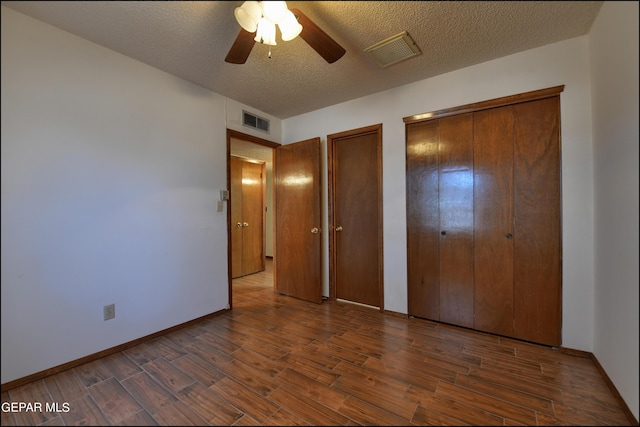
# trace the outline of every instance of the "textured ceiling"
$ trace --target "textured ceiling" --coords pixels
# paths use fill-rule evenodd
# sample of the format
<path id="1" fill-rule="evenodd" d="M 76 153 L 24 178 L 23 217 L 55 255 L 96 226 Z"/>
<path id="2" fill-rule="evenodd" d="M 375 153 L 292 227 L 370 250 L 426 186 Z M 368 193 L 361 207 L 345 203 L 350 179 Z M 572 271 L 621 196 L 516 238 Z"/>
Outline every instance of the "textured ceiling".
<path id="1" fill-rule="evenodd" d="M 278 45 L 272 48 L 272 59 L 267 58 L 268 46 L 256 43 L 246 63 L 241 65 L 225 63 L 224 59 L 240 29 L 234 18 L 234 11 L 243 1 L 2 1 L 3 5 L 204 87 L 273 116 L 283 119 L 331 105 L 533 48 L 587 34 L 601 6 L 602 1 L 395 1 L 289 1 L 288 6 L 300 10 L 346 49 L 346 54 L 332 65 L 327 63 L 299 37 L 286 43 L 278 37 Z M 406 30 L 422 51 L 421 55 L 382 69 L 362 50 L 378 42 Z"/>

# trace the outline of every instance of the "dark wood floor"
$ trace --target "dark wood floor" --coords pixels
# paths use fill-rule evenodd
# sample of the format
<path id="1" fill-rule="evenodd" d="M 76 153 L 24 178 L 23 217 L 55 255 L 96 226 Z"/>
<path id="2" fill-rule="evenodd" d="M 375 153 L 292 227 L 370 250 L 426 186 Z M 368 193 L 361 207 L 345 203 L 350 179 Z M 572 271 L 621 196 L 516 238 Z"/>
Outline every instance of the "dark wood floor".
<path id="1" fill-rule="evenodd" d="M 3 393 L 2 402 L 57 402 L 62 412 L 5 412 L 3 405 L 1 425 L 436 425 L 631 425 L 591 359 L 564 354 L 548 348 L 425 321 L 381 314 L 375 309 L 339 302 L 316 305 L 274 293 L 270 263 L 266 272 L 234 280 L 232 310 L 129 349 Z"/>

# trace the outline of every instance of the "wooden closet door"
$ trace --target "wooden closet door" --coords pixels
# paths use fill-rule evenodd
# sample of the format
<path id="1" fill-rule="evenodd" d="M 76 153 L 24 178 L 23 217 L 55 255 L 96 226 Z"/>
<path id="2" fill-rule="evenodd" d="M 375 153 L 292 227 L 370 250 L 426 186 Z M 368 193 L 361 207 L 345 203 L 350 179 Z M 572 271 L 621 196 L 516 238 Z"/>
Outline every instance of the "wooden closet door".
<path id="1" fill-rule="evenodd" d="M 513 286 L 513 268 L 514 258 L 513 233 L 513 106 L 507 106 L 474 112 L 474 223 L 475 234 L 474 245 L 475 317 L 474 328 L 483 331 L 502 335 L 513 336 L 514 295 Z"/>
<path id="2" fill-rule="evenodd" d="M 435 320 L 440 320 L 439 256 L 440 228 L 438 187 L 439 189 L 439 137 L 437 120 L 413 123 L 406 126 L 406 181 L 408 286 L 408 314 L 414 316 Z"/>
<path id="3" fill-rule="evenodd" d="M 565 86 L 549 88 L 417 115 L 405 118 L 407 158 L 407 241 L 409 314 L 501 335 L 552 346 L 561 346 L 562 294 L 561 166 L 560 131 L 560 94 Z M 467 147 L 471 138 L 472 156 Z M 473 322 L 469 323 L 469 312 L 473 313 Z M 473 310 L 468 309 L 469 301 L 473 302 Z"/>
<path id="4" fill-rule="evenodd" d="M 474 264 L 473 257 L 474 239 L 474 216 L 473 113 L 439 119 L 439 216 L 440 220 L 439 249 L 440 321 L 467 327 L 474 327 Z"/>
<path id="5" fill-rule="evenodd" d="M 545 99 L 523 103 L 514 106 L 515 128 L 514 143 L 514 200 L 515 216 L 514 255 L 516 260 L 514 272 L 514 337 L 554 346 L 561 345 L 561 267 L 562 263 L 561 244 L 561 188 L 559 96 Z"/>
<path id="6" fill-rule="evenodd" d="M 474 300 L 473 238 L 473 114 L 464 114 L 437 120 L 412 124 L 407 129 L 407 174 L 409 314 L 473 328 Z"/>

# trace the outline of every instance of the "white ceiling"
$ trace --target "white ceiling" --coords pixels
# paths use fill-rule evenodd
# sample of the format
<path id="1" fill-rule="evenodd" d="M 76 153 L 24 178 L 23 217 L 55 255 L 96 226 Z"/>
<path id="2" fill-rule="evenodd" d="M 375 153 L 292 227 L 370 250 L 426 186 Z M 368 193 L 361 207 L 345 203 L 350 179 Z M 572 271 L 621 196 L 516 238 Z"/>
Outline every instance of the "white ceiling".
<path id="1" fill-rule="evenodd" d="M 267 58 L 268 46 L 256 43 L 246 63 L 241 65 L 227 63 L 223 60 L 241 28 L 234 19 L 234 11 L 243 1 L 1 1 L 3 5 L 204 87 L 278 118 L 283 119 L 345 101 L 544 45 L 587 34 L 603 1 L 288 1 L 289 8 L 297 8 L 346 49 L 346 55 L 330 65 L 300 38 L 285 43 L 278 37 L 278 45 L 272 48 L 272 59 Z M 422 51 L 421 55 L 382 69 L 362 51 L 375 43 L 406 30 Z"/>

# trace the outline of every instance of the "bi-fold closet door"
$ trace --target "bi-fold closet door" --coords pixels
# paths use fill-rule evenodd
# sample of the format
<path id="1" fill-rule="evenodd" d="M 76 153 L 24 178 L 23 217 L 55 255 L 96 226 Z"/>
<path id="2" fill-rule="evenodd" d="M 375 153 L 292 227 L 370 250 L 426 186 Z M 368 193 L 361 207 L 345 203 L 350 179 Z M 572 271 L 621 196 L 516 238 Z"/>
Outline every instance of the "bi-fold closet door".
<path id="1" fill-rule="evenodd" d="M 561 266 L 560 131 L 560 87 L 548 89 L 406 118 L 408 279 L 408 308 L 411 315 L 552 346 L 561 344 Z"/>

